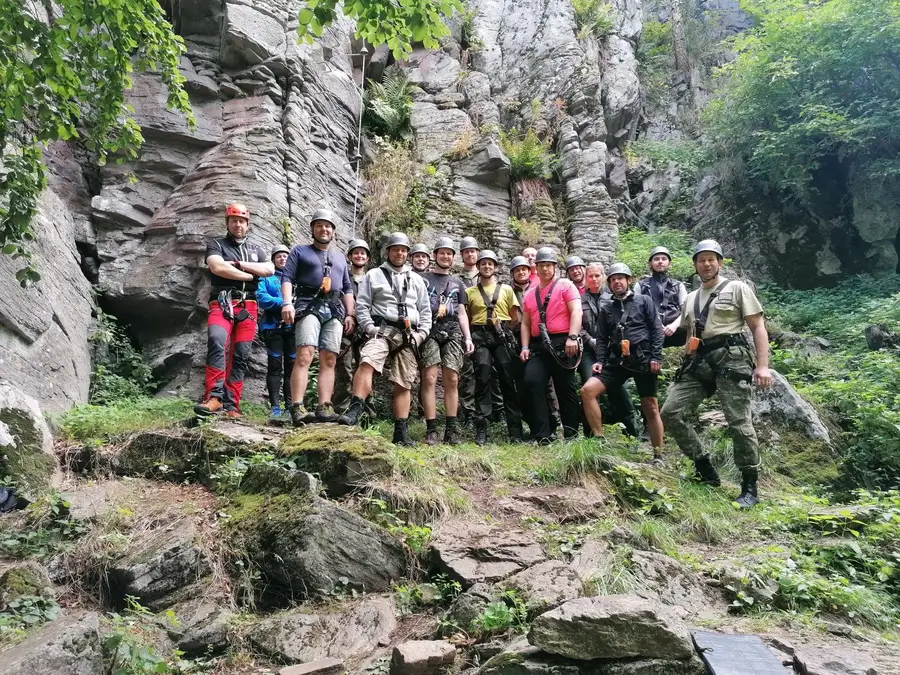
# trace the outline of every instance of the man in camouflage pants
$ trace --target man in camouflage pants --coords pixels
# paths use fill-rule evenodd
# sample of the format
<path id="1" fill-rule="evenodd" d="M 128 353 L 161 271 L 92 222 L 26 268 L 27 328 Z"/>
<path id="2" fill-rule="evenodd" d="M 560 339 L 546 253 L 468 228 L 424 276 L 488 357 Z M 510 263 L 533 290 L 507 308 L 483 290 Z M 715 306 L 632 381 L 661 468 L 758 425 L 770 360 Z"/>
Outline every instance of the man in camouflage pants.
<path id="1" fill-rule="evenodd" d="M 668 392 L 661 413 L 665 428 L 674 438 L 683 453 L 694 460 L 697 480 L 715 486 L 720 485 L 720 479 L 693 425 L 699 404 L 717 391 L 733 442 L 735 463 L 742 474 L 741 492 L 736 503 L 742 508 L 749 508 L 758 503 L 757 486 L 759 462 L 758 443 L 751 416 L 751 381 L 764 389 L 772 384 L 772 374 L 768 367 L 768 337 L 763 318 L 763 309 L 749 285 L 739 280 L 722 280 L 719 275 L 723 259 L 722 247 L 714 240 L 704 240 L 695 247 L 694 262 L 696 271 L 702 281 L 702 287 L 687 296 L 681 324 L 689 332 L 685 363 Z M 743 333 L 745 325 L 751 330 L 755 349 L 755 365 L 749 344 Z"/>

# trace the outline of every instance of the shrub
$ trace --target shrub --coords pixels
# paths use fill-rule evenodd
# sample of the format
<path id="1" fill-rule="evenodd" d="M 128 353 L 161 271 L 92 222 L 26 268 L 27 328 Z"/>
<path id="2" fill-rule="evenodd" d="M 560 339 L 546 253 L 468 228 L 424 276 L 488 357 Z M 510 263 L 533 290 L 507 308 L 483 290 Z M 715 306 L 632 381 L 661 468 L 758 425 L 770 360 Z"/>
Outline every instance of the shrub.
<path id="1" fill-rule="evenodd" d="M 96 404 L 104 404 L 139 398 L 152 392 L 154 385 L 151 367 L 144 362 L 141 351 L 135 347 L 127 333 L 113 316 L 98 311 L 97 328 L 89 338 L 92 346 L 92 359 L 94 366 L 91 377 L 90 394 L 90 402 Z"/>
<path id="2" fill-rule="evenodd" d="M 666 228 L 658 228 L 652 234 L 631 226 L 620 229 L 616 260 L 628 264 L 637 280 L 648 270 L 648 255 L 653 247 L 662 245 L 668 247 L 672 255 L 672 262 L 669 272 L 672 277 L 684 281 L 689 281 L 694 273 L 692 258 L 692 237 L 688 232 Z"/>
<path id="3" fill-rule="evenodd" d="M 466 131 L 458 137 L 451 149 L 446 156 L 452 160 L 459 160 L 467 157 L 471 155 L 472 148 L 477 141 L 479 136 L 477 131 L 471 129 Z"/>
<path id="4" fill-rule="evenodd" d="M 613 9 L 609 3 L 604 0 L 572 0 L 571 4 L 574 11 L 576 24 L 580 28 L 578 37 L 582 39 L 590 35 L 598 39 L 602 39 L 613 32 Z"/>
<path id="5" fill-rule="evenodd" d="M 61 417 L 58 422 L 66 439 L 75 441 L 88 442 L 92 441 L 103 442 L 126 433 L 141 430 L 169 427 L 190 416 L 192 404 L 189 400 L 178 398 L 155 398 L 145 397 L 110 404 L 105 406 L 87 404 L 75 406 Z"/>
<path id="6" fill-rule="evenodd" d="M 525 246 L 534 246 L 540 242 L 542 237 L 541 228 L 539 224 L 525 219 L 519 219 L 511 215 L 507 221 L 507 226 L 519 239 Z"/>
<path id="7" fill-rule="evenodd" d="M 508 632 L 511 628 L 523 633 L 527 628 L 527 609 L 524 601 L 515 589 L 503 592 L 499 599 L 488 604 L 484 609 L 471 623 L 470 631 L 476 635 L 482 637 L 494 634 Z"/>
<path id="8" fill-rule="evenodd" d="M 364 127 L 373 133 L 395 141 L 409 141 L 413 135 L 410 119 L 412 100 L 409 93 L 411 87 L 404 72 L 400 68 L 391 67 L 385 71 L 383 82 L 370 82 L 365 94 L 365 106 L 363 122 Z"/>
<path id="9" fill-rule="evenodd" d="M 411 214 L 408 209 L 411 196 L 419 178 L 419 165 L 408 146 L 392 143 L 384 139 L 376 138 L 377 151 L 374 161 L 364 170 L 365 192 L 362 207 L 362 223 L 364 230 L 371 231 L 376 227 L 385 231 L 396 229 L 406 230 L 410 221 L 416 214 Z M 422 205 L 413 205 L 422 210 Z"/>
<path id="10" fill-rule="evenodd" d="M 542 141 L 532 128 L 523 134 L 517 131 L 500 132 L 500 144 L 510 161 L 510 175 L 512 179 L 539 178 L 547 179 L 551 177 L 555 164 L 548 141 Z"/>

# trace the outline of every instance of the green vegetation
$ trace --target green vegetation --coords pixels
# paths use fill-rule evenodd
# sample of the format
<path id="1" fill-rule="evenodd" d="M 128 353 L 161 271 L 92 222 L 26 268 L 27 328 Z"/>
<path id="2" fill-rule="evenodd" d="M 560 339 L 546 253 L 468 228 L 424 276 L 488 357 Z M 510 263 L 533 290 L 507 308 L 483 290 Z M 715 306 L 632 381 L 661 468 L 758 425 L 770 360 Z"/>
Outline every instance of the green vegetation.
<path id="1" fill-rule="evenodd" d="M 900 367 L 896 354 L 889 351 L 869 352 L 863 335 L 865 327 L 874 323 L 885 324 L 889 330 L 900 331 L 900 276 L 881 279 L 858 277 L 844 281 L 835 288 L 803 291 L 786 291 L 765 285 L 761 292 L 767 312 L 774 323 L 783 328 L 827 339 L 831 345 L 821 354 L 806 356 L 800 348 L 776 349 L 773 363 L 807 399 L 823 407 L 840 429 L 839 451 L 842 458 L 843 486 L 894 487 L 900 474 Z"/>
<path id="2" fill-rule="evenodd" d="M 551 177 L 555 164 L 550 145 L 549 140 L 541 140 L 533 129 L 530 128 L 523 134 L 515 130 L 500 132 L 500 144 L 510 161 L 510 175 L 512 179 L 542 178 L 547 179 Z"/>
<path id="3" fill-rule="evenodd" d="M 339 17 L 339 11 L 355 21 L 356 36 L 375 46 L 387 43 L 397 61 L 410 55 L 413 43 L 422 42 L 427 49 L 438 49 L 440 45 L 439 39 L 450 32 L 443 20 L 456 12 L 464 12 L 464 6 L 460 0 L 420 0 L 416 2 L 385 3 L 381 0 L 357 0 L 351 3 L 346 3 L 339 9 L 337 0 L 306 0 L 305 6 L 300 10 L 298 32 L 300 39 L 310 43 Z"/>
<path id="4" fill-rule="evenodd" d="M 171 427 L 192 414 L 192 405 L 189 400 L 178 398 L 143 398 L 105 405 L 84 404 L 76 406 L 62 416 L 58 422 L 64 436 L 68 440 L 99 444 L 116 437 L 135 431 Z"/>
<path id="5" fill-rule="evenodd" d="M 606 0 L 572 0 L 572 6 L 574 11 L 576 23 L 579 29 L 578 37 L 582 39 L 590 35 L 598 39 L 605 37 L 613 32 L 614 10 Z"/>
<path id="6" fill-rule="evenodd" d="M 480 614 L 474 619 L 469 627 L 469 632 L 479 638 L 483 638 L 495 634 L 503 633 L 513 630 L 523 633 L 528 630 L 528 614 L 526 605 L 524 600 L 517 591 L 511 589 L 503 592 L 498 599 L 488 604 Z"/>
<path id="7" fill-rule="evenodd" d="M 540 242 L 542 235 L 540 225 L 535 222 L 510 216 L 507 220 L 507 226 L 518 238 L 524 246 L 535 246 Z"/>
<path id="8" fill-rule="evenodd" d="M 461 583 L 451 580 L 445 574 L 438 574 L 429 581 L 420 583 L 408 583 L 395 586 L 394 591 L 396 595 L 398 609 L 403 614 L 412 614 L 429 608 L 444 607 L 448 606 L 458 597 L 462 590 Z"/>
<path id="9" fill-rule="evenodd" d="M 616 261 L 628 264 L 637 279 L 649 272 L 648 258 L 650 250 L 656 246 L 667 246 L 672 254 L 672 262 L 669 272 L 672 277 L 684 281 L 689 281 L 694 273 L 692 260 L 693 238 L 689 232 L 667 228 L 660 228 L 651 233 L 632 227 L 627 227 L 620 230 Z"/>
<path id="10" fill-rule="evenodd" d="M 413 133 L 410 123 L 412 101 L 409 91 L 411 87 L 404 71 L 396 67 L 385 70 L 383 82 L 369 82 L 365 92 L 363 126 L 370 133 L 395 142 L 406 142 L 412 139 Z"/>
<path id="11" fill-rule="evenodd" d="M 651 20 L 644 20 L 643 29 L 636 53 L 639 66 L 639 77 L 642 89 L 650 102 L 659 103 L 668 90 L 669 82 L 673 67 L 671 63 L 672 57 L 672 28 L 670 23 Z"/>
<path id="12" fill-rule="evenodd" d="M 59 612 L 59 606 L 54 599 L 34 595 L 24 595 L 5 603 L 5 607 L 0 612 L 0 647 L 17 642 L 25 638 L 29 629 L 35 628 L 46 622 L 55 620 Z"/>
<path id="13" fill-rule="evenodd" d="M 135 598 L 128 596 L 128 609 L 123 614 L 112 613 L 104 617 L 104 628 L 102 646 L 105 672 L 115 675 L 149 675 L 159 673 L 183 673 L 179 659 L 183 652 L 174 651 L 169 659 L 161 655 L 154 646 L 153 624 L 159 618 L 138 603 Z M 166 625 L 178 628 L 178 623 L 170 609 L 164 616 Z"/>
<path id="14" fill-rule="evenodd" d="M 124 99 L 124 92 L 131 87 L 133 70 L 156 72 L 168 91 L 168 106 L 185 114 L 193 125 L 187 93 L 182 89 L 184 78 L 177 69 L 185 48 L 182 39 L 174 34 L 157 0 L 108 0 L 102 3 L 86 3 L 81 0 L 61 0 L 55 5 L 53 22 L 45 23 L 31 13 L 44 14 L 42 3 L 5 2 L 0 9 L 0 96 L 4 108 L 0 123 L 0 146 L 3 150 L 0 171 L 0 250 L 27 263 L 16 275 L 23 285 L 39 280 L 40 276 L 30 263 L 29 243 L 35 239 L 31 221 L 47 179 L 42 150 L 54 141 L 80 139 L 101 167 L 112 156 L 119 162 L 135 159 L 142 142 L 141 131 Z"/>
<path id="15" fill-rule="evenodd" d="M 79 538 L 89 531 L 89 525 L 70 520 L 67 514 L 69 503 L 59 495 L 53 492 L 48 492 L 26 507 L 24 519 L 18 528 L 5 529 L 0 536 L 0 554 L 18 559 L 33 558 L 45 559 L 62 552 L 71 551 Z"/>
<path id="16" fill-rule="evenodd" d="M 431 539 L 432 531 L 431 527 L 409 523 L 397 514 L 389 509 L 388 504 L 385 500 L 376 498 L 365 498 L 364 502 L 363 513 L 372 521 L 383 527 L 389 532 L 402 539 L 413 553 L 418 556 L 424 555 Z"/>
<path id="17" fill-rule="evenodd" d="M 146 396 L 152 392 L 154 384 L 151 368 L 144 362 L 142 352 L 135 347 L 127 333 L 114 317 L 99 311 L 97 321 L 98 327 L 89 338 L 92 348 L 92 362 L 94 366 L 91 377 L 90 403 L 100 405 L 118 403 Z"/>
<path id="18" fill-rule="evenodd" d="M 748 200 L 763 198 L 767 192 L 796 202 L 814 211 L 821 194 L 817 182 L 826 166 L 876 186 L 895 182 L 900 170 L 897 154 L 900 138 L 896 101 L 900 95 L 900 72 L 897 67 L 897 45 L 900 40 L 900 6 L 895 2 L 869 2 L 865 0 L 834 0 L 811 4 L 782 0 L 755 0 L 741 3 L 754 17 L 757 27 L 737 37 L 733 46 L 738 58 L 721 69 L 727 79 L 717 98 L 708 107 L 703 118 L 721 156 L 740 160 L 756 187 L 745 191 Z"/>

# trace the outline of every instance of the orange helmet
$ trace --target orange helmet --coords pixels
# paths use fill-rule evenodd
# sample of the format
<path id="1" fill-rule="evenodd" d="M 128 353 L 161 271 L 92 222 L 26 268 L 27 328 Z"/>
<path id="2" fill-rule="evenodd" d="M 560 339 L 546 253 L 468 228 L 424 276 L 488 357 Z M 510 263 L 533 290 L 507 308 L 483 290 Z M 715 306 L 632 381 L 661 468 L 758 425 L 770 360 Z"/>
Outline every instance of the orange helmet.
<path id="1" fill-rule="evenodd" d="M 245 205 L 238 203 L 232 203 L 226 207 L 226 217 L 235 216 L 244 218 L 249 220 L 250 216 L 249 209 Z"/>

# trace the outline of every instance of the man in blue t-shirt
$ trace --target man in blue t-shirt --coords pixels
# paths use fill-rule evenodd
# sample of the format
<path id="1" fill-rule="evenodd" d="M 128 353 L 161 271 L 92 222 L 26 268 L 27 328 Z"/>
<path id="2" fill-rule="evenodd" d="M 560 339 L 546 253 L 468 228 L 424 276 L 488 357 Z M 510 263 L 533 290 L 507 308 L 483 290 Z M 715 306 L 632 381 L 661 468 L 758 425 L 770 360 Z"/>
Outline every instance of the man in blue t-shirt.
<path id="1" fill-rule="evenodd" d="M 336 219 L 329 209 L 319 209 L 313 215 L 310 222 L 313 244 L 295 246 L 291 251 L 282 276 L 282 320 L 286 324 L 295 326 L 297 356 L 291 379 L 292 406 L 291 413 L 293 425 L 300 426 L 313 422 L 335 422 L 338 418 L 332 402 L 335 378 L 335 368 L 343 334 L 350 335 L 355 329 L 355 302 L 346 259 L 344 254 L 330 246 L 334 236 Z M 319 358 L 318 389 L 318 404 L 315 413 L 308 412 L 303 403 L 308 381 L 308 370 L 317 350 Z"/>

